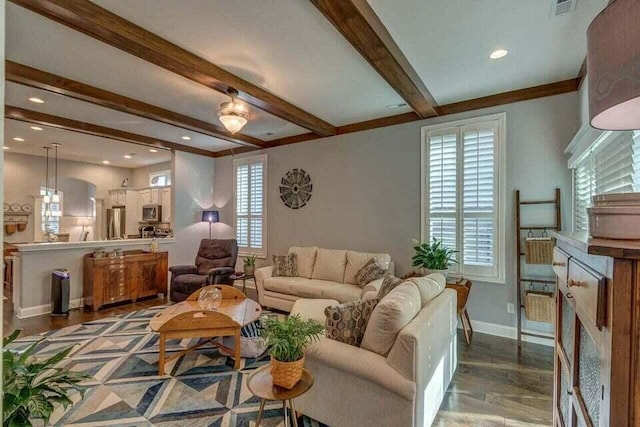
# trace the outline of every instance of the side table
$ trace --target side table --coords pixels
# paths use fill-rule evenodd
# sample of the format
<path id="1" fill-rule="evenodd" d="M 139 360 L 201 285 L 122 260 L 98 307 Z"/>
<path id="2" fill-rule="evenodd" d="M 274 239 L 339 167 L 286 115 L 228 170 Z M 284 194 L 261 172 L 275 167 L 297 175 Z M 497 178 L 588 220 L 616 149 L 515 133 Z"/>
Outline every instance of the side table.
<path id="1" fill-rule="evenodd" d="M 308 391 L 313 385 L 314 381 L 313 375 L 307 369 L 303 369 L 302 379 L 290 390 L 273 385 L 272 378 L 270 372 L 270 364 L 256 370 L 248 379 L 247 385 L 250 391 L 256 396 L 262 399 L 260 404 L 258 416 L 255 426 L 259 427 L 262 417 L 265 404 L 268 399 L 272 401 L 281 400 L 283 404 L 285 427 L 289 425 L 289 419 L 287 415 L 287 401 L 291 414 L 293 427 L 298 427 L 297 419 L 293 399 L 302 395 Z"/>
<path id="2" fill-rule="evenodd" d="M 232 281 L 238 280 L 242 280 L 243 285 L 242 287 L 242 291 L 246 296 L 246 280 L 254 280 L 254 284 L 255 282 L 255 275 L 249 275 L 241 273 L 241 274 L 234 273 L 229 276 L 229 279 L 234 280 Z M 256 288 L 256 293 L 257 291 L 257 286 Z"/>

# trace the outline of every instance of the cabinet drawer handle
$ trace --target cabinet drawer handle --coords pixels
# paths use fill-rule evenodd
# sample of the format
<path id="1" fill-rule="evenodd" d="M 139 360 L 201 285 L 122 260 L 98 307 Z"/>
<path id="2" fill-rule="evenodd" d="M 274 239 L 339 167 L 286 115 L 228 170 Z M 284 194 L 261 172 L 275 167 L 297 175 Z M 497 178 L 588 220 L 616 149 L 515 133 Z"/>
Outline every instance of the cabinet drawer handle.
<path id="1" fill-rule="evenodd" d="M 553 261 L 552 262 L 552 266 L 565 266 L 566 264 L 565 262 Z"/>
<path id="2" fill-rule="evenodd" d="M 580 281 L 572 279 L 569 279 L 567 283 L 569 287 L 579 287 L 584 286 L 585 282 Z"/>

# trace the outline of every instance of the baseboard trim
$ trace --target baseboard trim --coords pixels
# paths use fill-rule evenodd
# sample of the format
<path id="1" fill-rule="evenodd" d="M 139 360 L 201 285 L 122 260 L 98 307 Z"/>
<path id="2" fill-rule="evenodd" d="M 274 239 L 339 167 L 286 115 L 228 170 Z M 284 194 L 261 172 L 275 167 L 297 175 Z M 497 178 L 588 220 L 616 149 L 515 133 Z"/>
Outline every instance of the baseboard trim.
<path id="1" fill-rule="evenodd" d="M 484 333 L 485 334 L 507 338 L 515 340 L 517 339 L 517 331 L 516 327 L 497 324 L 475 320 L 471 320 L 471 322 L 474 332 Z M 555 346 L 553 340 L 524 335 L 522 335 L 522 341 L 532 343 L 544 345 L 551 347 Z M 462 327 L 459 321 L 458 326 L 459 330 Z M 535 332 L 533 331 L 522 330 L 526 332 Z"/>
<path id="2" fill-rule="evenodd" d="M 16 314 L 15 314 L 18 319 L 24 319 L 34 317 L 51 313 L 51 304 L 46 304 L 42 305 L 29 307 L 17 307 L 16 310 Z M 80 307 L 83 305 L 83 298 L 78 298 L 76 299 L 70 300 L 70 308 L 72 309 Z"/>

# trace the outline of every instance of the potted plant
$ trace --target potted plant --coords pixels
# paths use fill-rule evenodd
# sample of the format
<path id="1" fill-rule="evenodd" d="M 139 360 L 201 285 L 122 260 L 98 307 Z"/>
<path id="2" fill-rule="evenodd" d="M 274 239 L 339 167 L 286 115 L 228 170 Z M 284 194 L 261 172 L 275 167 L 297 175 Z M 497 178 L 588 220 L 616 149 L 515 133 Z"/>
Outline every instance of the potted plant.
<path id="1" fill-rule="evenodd" d="M 437 239 L 433 238 L 432 243 L 420 243 L 414 240 L 415 245 L 414 248 L 415 254 L 412 258 L 412 266 L 418 269 L 418 272 L 426 275 L 434 273 L 440 273 L 446 276 L 451 263 L 458 263 L 453 257 L 457 251 L 447 248 Z"/>
<path id="2" fill-rule="evenodd" d="M 318 339 L 323 330 L 323 325 L 313 320 L 302 320 L 299 315 L 290 315 L 284 321 L 272 318 L 265 321 L 265 328 L 263 334 L 267 344 L 270 348 L 271 364 L 271 374 L 275 385 L 291 390 L 301 379 L 305 360 L 304 355 L 304 349 L 314 341 Z"/>
<path id="3" fill-rule="evenodd" d="M 5 347 L 15 340 L 22 331 L 18 329 L 3 340 L 3 426 L 7 427 L 16 426 L 31 426 L 34 419 L 41 419 L 47 426 L 50 417 L 55 408 L 53 404 L 62 404 L 65 409 L 73 403 L 69 396 L 71 391 L 77 390 L 83 398 L 85 389 L 77 384 L 90 377 L 83 373 L 71 371 L 55 366 L 67 357 L 73 346 L 61 351 L 45 359 L 41 359 L 33 356 L 34 350 L 42 340 L 37 341 L 31 345 L 22 353 L 11 351 Z"/>
<path id="4" fill-rule="evenodd" d="M 249 254 L 251 255 L 244 256 L 243 259 L 243 266 L 244 274 L 247 275 L 253 275 L 255 272 L 255 265 L 257 257 L 257 255 L 253 254 Z"/>

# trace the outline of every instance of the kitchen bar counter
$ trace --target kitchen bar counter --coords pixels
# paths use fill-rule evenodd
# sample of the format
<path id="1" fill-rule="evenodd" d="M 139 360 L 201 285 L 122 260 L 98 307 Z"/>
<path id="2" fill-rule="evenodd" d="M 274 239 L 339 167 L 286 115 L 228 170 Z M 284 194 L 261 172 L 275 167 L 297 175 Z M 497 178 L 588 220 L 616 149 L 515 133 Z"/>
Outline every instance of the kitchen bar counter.
<path id="1" fill-rule="evenodd" d="M 106 240 L 96 241 L 70 242 L 45 242 L 21 244 L 16 244 L 15 246 L 19 252 L 33 252 L 70 249 L 80 249 L 111 248 L 115 248 L 145 245 L 149 246 L 152 240 L 151 238 L 141 238 L 137 239 Z M 161 244 L 173 243 L 176 239 L 172 238 L 157 238 L 158 243 Z"/>

